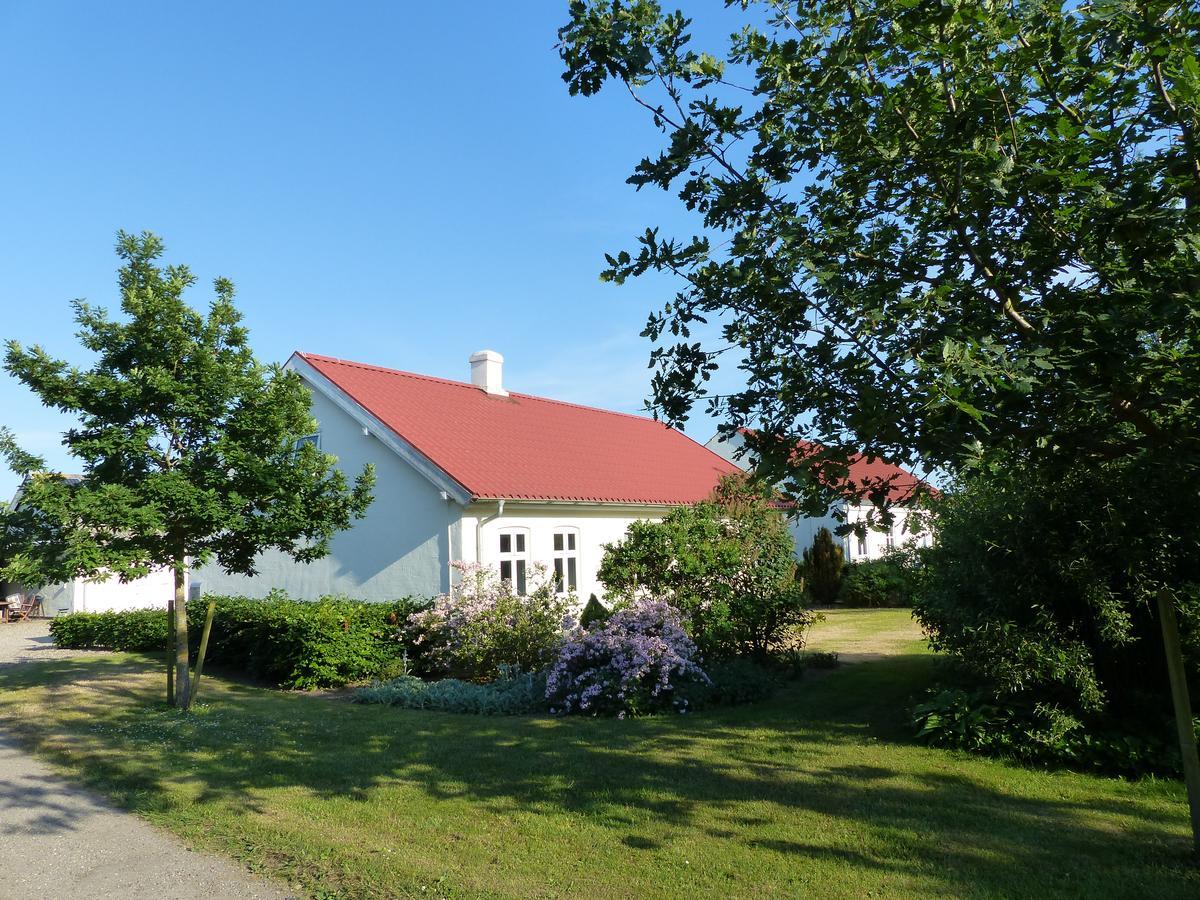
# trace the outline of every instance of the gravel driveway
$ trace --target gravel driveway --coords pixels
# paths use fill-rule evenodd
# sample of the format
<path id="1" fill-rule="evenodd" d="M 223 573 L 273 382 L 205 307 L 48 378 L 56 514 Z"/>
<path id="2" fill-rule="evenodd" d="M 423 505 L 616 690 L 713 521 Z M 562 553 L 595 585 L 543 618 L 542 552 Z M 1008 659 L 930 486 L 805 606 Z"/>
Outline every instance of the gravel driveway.
<path id="1" fill-rule="evenodd" d="M 255 877 L 230 860 L 190 851 L 182 842 L 127 812 L 116 809 L 100 797 L 60 777 L 21 748 L 8 734 L 0 729 L 0 843 L 7 861 L 0 885 L 2 900 L 109 898 L 136 900 L 219 900 L 226 898 L 283 898 L 291 896 L 286 889 Z M 0 668 L 59 658 L 96 654 L 91 651 L 58 650 L 53 646 L 45 619 L 28 622 L 0 624 Z"/>

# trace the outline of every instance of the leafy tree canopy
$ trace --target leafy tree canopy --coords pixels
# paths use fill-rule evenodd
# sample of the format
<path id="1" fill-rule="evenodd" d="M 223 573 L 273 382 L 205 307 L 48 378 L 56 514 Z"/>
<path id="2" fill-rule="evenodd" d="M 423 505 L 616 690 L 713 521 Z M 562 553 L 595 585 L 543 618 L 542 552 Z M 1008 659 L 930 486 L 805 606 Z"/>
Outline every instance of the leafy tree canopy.
<path id="1" fill-rule="evenodd" d="M 231 573 L 254 574 L 257 554 L 273 548 L 304 562 L 326 555 L 332 536 L 363 515 L 372 498 L 373 470 L 367 466 L 350 486 L 333 457 L 297 439 L 316 430 L 308 391 L 295 373 L 254 360 L 229 281 L 219 278 L 206 316 L 190 308 L 183 296 L 196 280 L 185 266 L 157 264 L 164 248 L 157 236 L 119 234 L 121 319 L 81 301 L 75 303 L 79 342 L 96 357 L 88 369 L 52 357 L 42 349 L 8 342 L 4 368 L 50 406 L 77 418 L 79 424 L 64 435 L 63 443 L 79 464 L 79 479 L 48 472 L 42 460 L 20 450 L 8 432 L 0 433 L 0 452 L 24 479 L 18 503 L 0 515 L 0 574 L 8 580 L 31 584 L 112 574 L 129 581 L 161 566 L 175 570 L 176 675 L 174 703 L 188 706 L 188 641 L 183 583 L 185 568 L 215 561 Z"/>
<path id="2" fill-rule="evenodd" d="M 1200 382 L 1200 63 L 1200 11 L 1194 4 L 1148 0 L 1063 3 L 1044 0 L 810 0 L 766 3 L 726 0 L 745 24 L 721 49 L 693 48 L 690 21 L 650 0 L 575 0 L 559 39 L 570 93 L 592 95 L 612 81 L 628 91 L 665 135 L 664 145 L 637 164 L 629 183 L 673 191 L 700 222 L 696 235 L 674 239 L 649 228 L 633 250 L 612 254 L 603 277 L 618 283 L 651 270 L 675 274 L 683 286 L 650 320 L 644 334 L 655 341 L 653 403 L 670 421 L 681 422 L 701 399 L 726 421 L 725 429 L 752 426 L 767 476 L 781 477 L 818 512 L 834 492 L 812 468 L 837 469 L 858 448 L 908 464 L 956 467 L 971 447 L 1024 449 L 1040 466 L 1139 457 L 1196 481 Z M 729 397 L 710 396 L 708 380 L 724 359 L 737 360 L 747 385 Z M 800 436 L 821 441 L 821 454 L 798 465 L 791 449 Z"/>
<path id="3" fill-rule="evenodd" d="M 4 368 L 52 407 L 77 417 L 80 423 L 64 435 L 64 445 L 79 462 L 83 479 L 72 482 L 46 470 L 42 460 L 20 451 L 8 435 L 1 446 L 11 467 L 26 478 L 17 507 L 5 515 L 6 575 L 9 579 L 88 576 L 107 570 L 129 580 L 154 568 L 189 556 L 197 567 L 215 559 L 227 571 L 253 575 L 256 554 L 273 547 L 306 562 L 326 554 L 330 538 L 366 511 L 374 473 L 364 469 L 351 488 L 331 457 L 310 444 L 295 448 L 296 439 L 317 430 L 309 411 L 310 395 L 296 374 L 254 360 L 229 281 L 218 278 L 207 316 L 190 308 L 182 295 L 196 280 L 185 266 L 156 264 L 164 248 L 157 236 L 119 234 L 121 321 L 82 301 L 74 303 L 81 344 L 96 357 L 87 370 L 51 357 L 42 349 L 8 342 Z"/>

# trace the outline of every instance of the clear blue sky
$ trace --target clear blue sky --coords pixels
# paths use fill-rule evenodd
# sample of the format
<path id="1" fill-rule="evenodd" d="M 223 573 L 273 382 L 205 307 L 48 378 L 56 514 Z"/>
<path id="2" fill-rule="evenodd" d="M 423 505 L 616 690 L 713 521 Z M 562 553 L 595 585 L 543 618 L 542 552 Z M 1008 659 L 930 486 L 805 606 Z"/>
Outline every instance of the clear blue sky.
<path id="1" fill-rule="evenodd" d="M 675 202 L 660 192 L 635 192 L 623 179 L 659 138 L 644 114 L 616 92 L 588 100 L 568 97 L 554 45 L 567 3 L 547 0 L 513 3 L 65 3 L 11 0 L 0 7 L 0 102 L 6 125 L 0 153 L 0 337 L 41 344 L 53 353 L 81 363 L 68 304 L 74 297 L 115 308 L 115 231 L 155 230 L 167 241 L 168 261 L 188 263 L 200 279 L 192 304 L 207 304 L 214 275 L 233 278 L 258 356 L 283 361 L 295 348 L 465 380 L 469 353 L 487 347 L 504 353 L 508 388 L 626 411 L 639 411 L 648 392 L 647 341 L 638 337 L 646 318 L 673 290 L 663 279 L 615 287 L 598 282 L 604 252 L 627 247 L 646 225 L 661 224 L 666 232 L 690 230 Z M 41 406 L 19 383 L 0 372 L 0 420 L 55 467 L 72 467 L 58 443 L 67 420 Z M 715 425 L 697 413 L 687 431 L 705 441 Z M 0 465 L 0 499 L 10 496 L 17 479 Z"/>

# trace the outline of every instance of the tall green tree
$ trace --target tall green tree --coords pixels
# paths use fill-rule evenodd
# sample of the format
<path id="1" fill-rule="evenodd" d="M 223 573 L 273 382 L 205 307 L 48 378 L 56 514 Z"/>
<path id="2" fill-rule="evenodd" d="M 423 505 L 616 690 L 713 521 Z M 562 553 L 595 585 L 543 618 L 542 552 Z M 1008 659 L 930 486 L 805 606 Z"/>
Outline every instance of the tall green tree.
<path id="1" fill-rule="evenodd" d="M 1115 461 L 1167 475 L 1187 497 L 1200 493 L 1200 62 L 1200 7 L 1170 0 L 819 0 L 727 1 L 744 26 L 720 47 L 692 47 L 690 21 L 650 0 L 575 0 L 559 36 L 565 79 L 572 94 L 592 95 L 613 82 L 647 112 L 666 138 L 635 167 L 630 183 L 673 191 L 698 220 L 695 234 L 679 239 L 648 229 L 633 250 L 613 253 L 603 277 L 618 283 L 650 271 L 672 273 L 682 287 L 650 320 L 654 403 L 670 421 L 683 421 L 696 401 L 706 401 L 731 430 L 748 425 L 763 476 L 785 482 L 814 514 L 828 507 L 850 454 L 860 448 L 897 462 L 960 468 L 966 455 L 997 452 L 1050 473 Z M 1179 585 L 1145 582 L 1129 601 L 1159 604 L 1168 649 Z M 727 359 L 744 370 L 746 387 L 725 396 L 709 395 L 710 376 Z M 1198 851 L 1200 847 L 1200 769 L 1192 747 L 1190 775 Z M 800 459 L 791 450 L 802 436 L 820 442 L 821 452 Z M 1188 709 L 1178 702 L 1181 738 Z"/>
<path id="2" fill-rule="evenodd" d="M 255 360 L 235 305 L 233 283 L 220 278 L 206 315 L 192 309 L 183 298 L 196 279 L 184 265 L 159 265 L 163 243 L 149 232 L 136 236 L 121 232 L 117 244 L 122 317 L 116 319 L 80 300 L 74 303 L 79 341 L 95 358 L 87 369 L 51 357 L 42 349 L 8 342 L 4 367 L 48 405 L 79 419 L 63 438 L 64 446 L 79 463 L 82 479 L 66 479 L 17 446 L 8 432 L 0 433 L 0 451 L 24 481 L 18 503 L 0 513 L 0 575 L 9 580 L 29 584 L 110 575 L 128 581 L 165 567 L 174 573 L 173 613 L 174 631 L 174 704 L 184 709 L 190 704 L 185 580 L 186 570 L 214 561 L 230 572 L 253 575 L 259 553 L 274 548 L 304 563 L 327 555 L 331 538 L 364 514 L 372 498 L 373 470 L 367 466 L 350 486 L 332 456 L 296 439 L 315 431 L 308 391 L 296 374 Z"/>
<path id="3" fill-rule="evenodd" d="M 845 564 L 843 548 L 834 541 L 832 533 L 826 528 L 820 528 L 814 538 L 813 544 L 803 550 L 801 569 L 805 579 L 807 588 L 815 603 L 819 605 L 830 605 L 836 600 L 842 581 Z"/>

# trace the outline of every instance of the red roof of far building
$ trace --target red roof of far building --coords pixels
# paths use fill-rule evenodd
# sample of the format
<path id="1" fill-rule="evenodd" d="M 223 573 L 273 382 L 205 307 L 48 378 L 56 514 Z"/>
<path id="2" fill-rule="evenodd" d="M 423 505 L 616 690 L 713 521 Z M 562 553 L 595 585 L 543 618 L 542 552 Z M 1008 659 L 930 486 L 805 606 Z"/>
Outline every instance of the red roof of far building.
<path id="1" fill-rule="evenodd" d="M 900 466 L 871 455 L 856 453 L 849 458 L 848 473 L 838 489 L 845 495 L 856 497 L 886 487 L 887 500 L 891 503 L 907 503 L 921 493 L 937 496 L 939 492 L 925 481 Z M 819 454 L 822 445 L 811 441 L 799 440 L 796 445 L 795 458 L 802 460 Z M 750 429 L 740 429 L 744 435 L 751 436 Z"/>
<path id="2" fill-rule="evenodd" d="M 305 353 L 295 354 L 478 499 L 542 500 L 672 505 L 696 502 L 708 497 L 722 475 L 736 473 L 740 470 L 701 444 L 655 420 L 511 392 L 503 396 L 488 393 L 474 385 Z"/>

